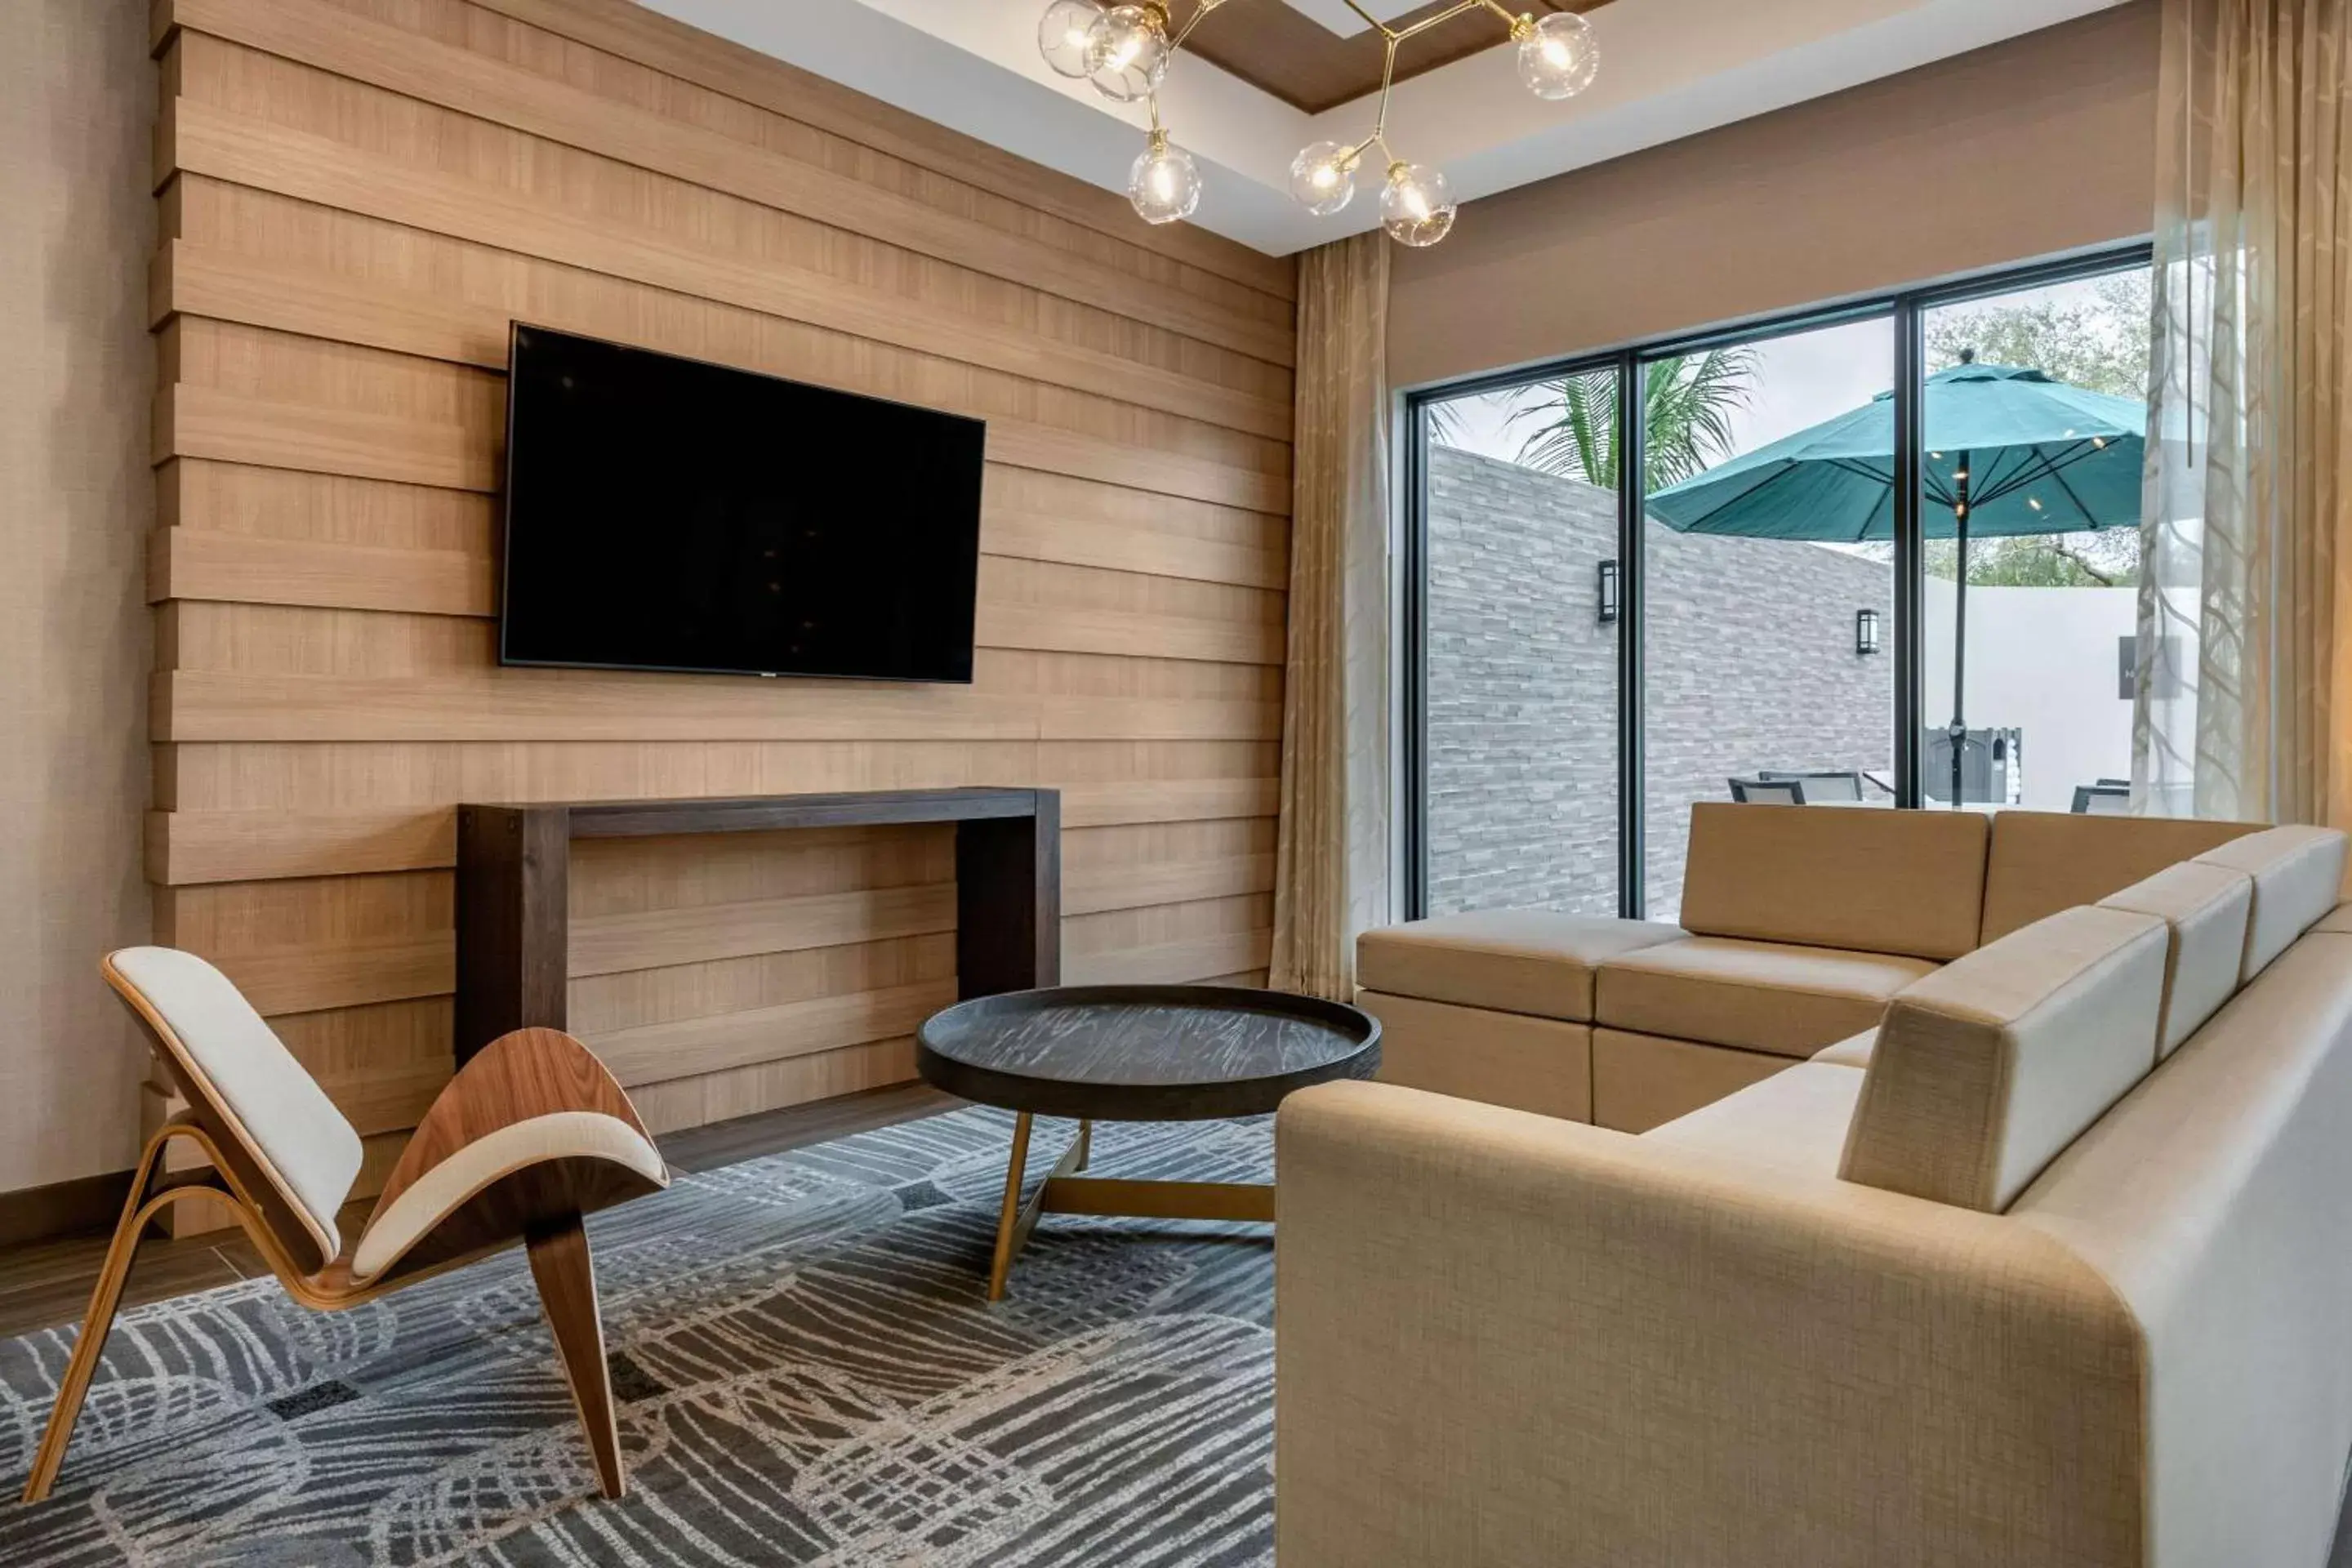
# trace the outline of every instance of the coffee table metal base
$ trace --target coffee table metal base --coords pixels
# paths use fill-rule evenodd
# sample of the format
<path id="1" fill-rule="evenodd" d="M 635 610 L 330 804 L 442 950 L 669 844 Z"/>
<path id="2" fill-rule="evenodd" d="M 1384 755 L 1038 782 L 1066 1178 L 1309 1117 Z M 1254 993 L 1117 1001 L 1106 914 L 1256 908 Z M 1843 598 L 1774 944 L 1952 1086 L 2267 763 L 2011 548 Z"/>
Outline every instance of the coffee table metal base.
<path id="1" fill-rule="evenodd" d="M 1271 1184 L 1108 1179 L 1080 1176 L 1090 1158 L 1092 1121 L 1081 1120 L 1076 1138 L 1025 1204 L 1022 1196 L 1033 1130 L 1033 1114 L 1025 1111 L 1017 1114 L 986 1299 L 992 1302 L 1004 1298 L 1010 1268 L 1043 1213 L 1271 1223 L 1275 1218 L 1275 1187 Z"/>

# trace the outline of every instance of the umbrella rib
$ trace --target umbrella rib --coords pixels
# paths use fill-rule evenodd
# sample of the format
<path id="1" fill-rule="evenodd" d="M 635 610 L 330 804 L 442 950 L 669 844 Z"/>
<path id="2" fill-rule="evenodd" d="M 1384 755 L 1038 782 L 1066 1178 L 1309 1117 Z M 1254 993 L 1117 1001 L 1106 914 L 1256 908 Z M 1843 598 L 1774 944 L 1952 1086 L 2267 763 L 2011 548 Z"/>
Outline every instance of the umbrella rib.
<path id="1" fill-rule="evenodd" d="M 2051 468 L 2050 475 L 2052 481 L 2063 490 L 2079 513 L 2087 521 L 2093 521 L 2095 530 L 2097 525 L 2090 510 L 2066 479 L 2062 470 L 2054 466 Z"/>
<path id="2" fill-rule="evenodd" d="M 2090 442 L 2077 441 L 2054 460 L 2037 447 L 2032 449 L 2039 468 L 2030 465 L 2021 467 L 2012 481 L 1996 489 L 1986 500 L 1987 504 L 2022 489 L 2034 477 L 2044 477 L 2059 487 L 2086 522 L 2093 520 L 2093 514 L 2063 476 L 2063 469 L 2086 458 L 2095 448 Z"/>

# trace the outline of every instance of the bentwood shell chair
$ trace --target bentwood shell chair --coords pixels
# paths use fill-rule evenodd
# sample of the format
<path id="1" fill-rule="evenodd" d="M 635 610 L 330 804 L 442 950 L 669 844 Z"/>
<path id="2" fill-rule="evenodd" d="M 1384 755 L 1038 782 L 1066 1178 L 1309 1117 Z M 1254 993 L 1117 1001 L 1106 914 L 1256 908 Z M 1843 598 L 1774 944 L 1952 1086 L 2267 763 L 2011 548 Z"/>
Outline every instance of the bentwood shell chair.
<path id="1" fill-rule="evenodd" d="M 138 946 L 108 955 L 101 973 L 142 1020 L 187 1110 L 165 1123 L 147 1143 L 23 1494 L 28 1503 L 46 1498 L 58 1475 L 142 1233 L 158 1212 L 198 1194 L 226 1205 L 294 1300 L 311 1310 L 340 1310 L 522 1242 L 605 1496 L 619 1497 L 625 1483 L 583 1214 L 666 1187 L 668 1170 L 622 1089 L 583 1044 L 558 1030 L 530 1027 L 503 1036 L 469 1060 L 440 1094 L 404 1148 L 361 1236 L 347 1247 L 336 1222 L 362 1166 L 361 1137 L 227 978 L 200 957 L 168 948 Z M 175 1138 L 193 1143 L 210 1169 L 166 1173 L 163 1151 Z"/>

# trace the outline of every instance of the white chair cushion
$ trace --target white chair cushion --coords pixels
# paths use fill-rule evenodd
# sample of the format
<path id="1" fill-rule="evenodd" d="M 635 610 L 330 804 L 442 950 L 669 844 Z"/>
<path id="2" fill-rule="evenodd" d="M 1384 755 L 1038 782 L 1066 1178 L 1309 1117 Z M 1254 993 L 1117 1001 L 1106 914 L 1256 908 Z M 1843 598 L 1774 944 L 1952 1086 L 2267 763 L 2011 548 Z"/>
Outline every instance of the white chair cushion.
<path id="1" fill-rule="evenodd" d="M 2310 927 L 2335 909 L 2340 898 L 2347 860 L 2347 837 L 2342 831 L 2305 826 L 2283 826 L 2242 837 L 2196 856 L 2198 862 L 2242 870 L 2253 878 L 2252 910 L 2240 979 L 2241 985 L 2252 980 Z"/>
<path id="2" fill-rule="evenodd" d="M 110 954 L 108 963 L 167 1026 L 181 1066 L 216 1100 L 248 1152 L 308 1226 L 329 1261 L 341 1250 L 335 1217 L 359 1173 L 363 1152 L 361 1137 L 232 983 L 209 963 L 189 952 L 152 946 L 125 949 Z"/>
<path id="3" fill-rule="evenodd" d="M 378 1278 L 451 1214 L 493 1183 L 535 1164 L 565 1158 L 596 1159 L 621 1165 L 658 1184 L 667 1180 L 667 1166 L 656 1147 L 627 1123 L 603 1112 L 581 1110 L 550 1113 L 510 1123 L 462 1146 L 428 1170 L 372 1217 L 352 1258 L 353 1283 L 364 1285 Z"/>

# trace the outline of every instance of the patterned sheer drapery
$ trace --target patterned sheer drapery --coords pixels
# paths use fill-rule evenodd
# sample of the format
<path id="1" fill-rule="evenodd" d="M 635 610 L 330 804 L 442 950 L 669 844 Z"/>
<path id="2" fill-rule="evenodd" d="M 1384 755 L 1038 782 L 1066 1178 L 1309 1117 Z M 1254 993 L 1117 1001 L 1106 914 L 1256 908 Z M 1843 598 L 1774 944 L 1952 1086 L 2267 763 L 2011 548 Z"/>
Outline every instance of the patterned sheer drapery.
<path id="1" fill-rule="evenodd" d="M 1388 400 L 1385 348 L 1390 255 L 1387 238 L 1377 231 L 1317 248 L 1302 258 L 1298 293 L 1294 505 L 1271 984 L 1342 1001 L 1352 995 L 1354 935 L 1389 919 L 1389 634 Z"/>
<path id="2" fill-rule="evenodd" d="M 2154 342 L 2135 721 L 2134 795 L 2138 809 L 2163 814 L 2352 825 L 2352 0 L 2164 0 L 2156 230 Z"/>

